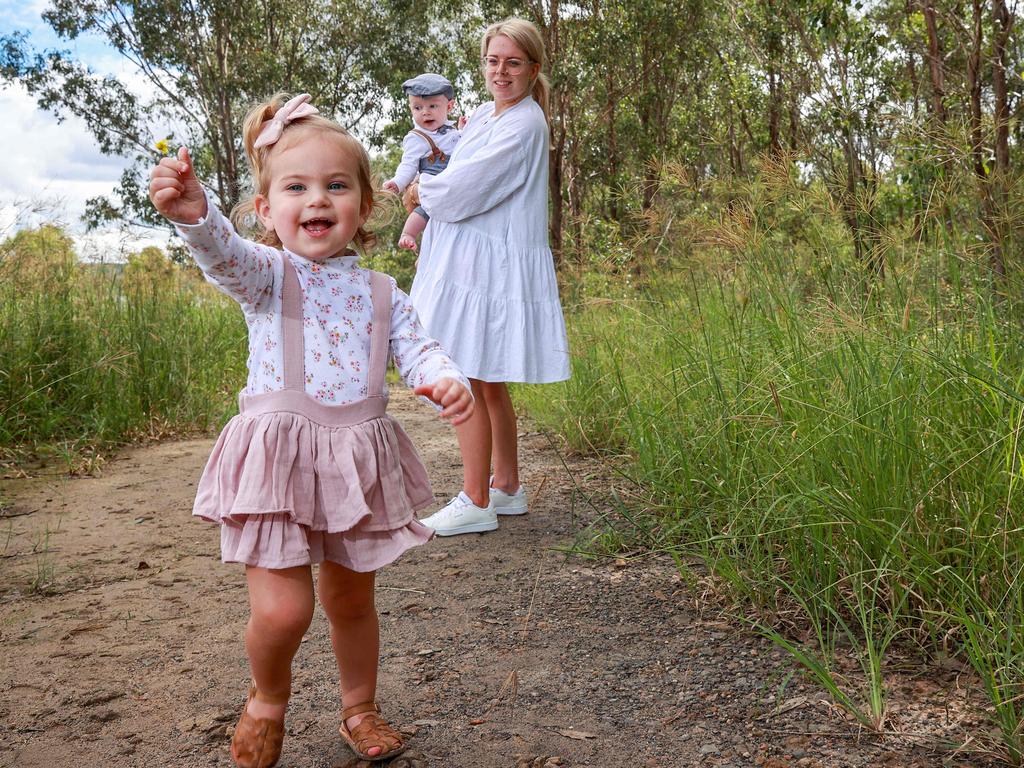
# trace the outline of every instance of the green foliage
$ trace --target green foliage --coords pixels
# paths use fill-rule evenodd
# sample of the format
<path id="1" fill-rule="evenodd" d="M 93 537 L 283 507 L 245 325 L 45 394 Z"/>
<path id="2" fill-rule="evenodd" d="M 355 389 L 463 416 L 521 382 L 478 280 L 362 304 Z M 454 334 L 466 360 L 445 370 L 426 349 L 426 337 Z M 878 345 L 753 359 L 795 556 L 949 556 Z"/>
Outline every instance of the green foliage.
<path id="1" fill-rule="evenodd" d="M 198 174 L 229 210 L 237 200 L 245 181 L 241 136 L 242 119 L 249 107 L 278 91 L 309 92 L 320 110 L 349 126 L 403 113 L 401 101 L 392 98 L 401 80 L 423 69 L 452 69 L 452 20 L 462 7 L 460 3 L 354 2 L 275 0 L 259 4 L 218 1 L 194 4 L 171 0 L 129 3 L 112 0 L 84 3 L 73 0 L 52 0 L 43 17 L 61 40 L 72 41 L 83 35 L 98 35 L 134 66 L 148 88 L 146 96 L 136 96 L 121 80 L 94 74 L 67 50 L 33 51 L 24 32 L 0 35 L 0 81 L 19 82 L 36 97 L 40 107 L 61 115 L 74 114 L 84 119 L 102 152 L 134 158 L 117 191 L 119 201 L 98 198 L 91 201 L 86 219 L 92 226 L 117 218 L 161 224 L 146 196 L 148 169 L 163 153 L 155 144 L 173 130 L 169 147 L 190 146 Z"/>
<path id="2" fill-rule="evenodd" d="M 197 280 L 186 277 L 155 248 L 132 257 L 123 277 L 116 271 L 75 263 L 68 238 L 54 227 L 22 232 L 0 246 L 0 456 L 9 456 L 45 445 L 64 444 L 70 455 L 154 433 L 210 428 L 222 422 L 233 408 L 234 393 L 244 385 L 245 327 L 237 306 Z"/>
<path id="3" fill-rule="evenodd" d="M 874 730 L 887 729 L 886 668 L 891 649 L 897 645 L 930 653 L 952 652 L 976 670 L 989 694 L 1006 759 L 1021 763 L 1024 637 L 1021 633 L 1024 507 L 1021 430 L 1024 426 L 1024 351 L 1018 339 L 1024 306 L 1013 297 L 992 299 L 991 279 L 970 238 L 948 232 L 942 267 L 920 255 L 917 230 L 897 223 L 878 233 L 878 247 L 890 269 L 882 282 L 863 272 L 847 239 L 843 212 L 822 183 L 801 181 L 785 163 L 763 162 L 758 177 L 742 187 L 713 184 L 702 190 L 703 210 L 666 195 L 652 217 L 653 230 L 631 243 L 635 263 L 656 265 L 658 279 L 616 280 L 598 263 L 609 301 L 578 291 L 569 318 L 574 376 L 558 386 L 517 388 L 516 397 L 543 426 L 558 431 L 574 449 L 604 455 L 622 478 L 625 505 L 614 528 L 599 527 L 578 546 L 585 551 L 669 551 L 680 564 L 697 555 L 731 596 L 742 600 L 753 623 L 791 653 L 852 717 Z M 675 252 L 655 257 L 666 221 Z M 846 673 L 836 659 L 858 660 L 859 674 Z M 798 642 L 788 628 L 809 629 L 810 643 Z"/>

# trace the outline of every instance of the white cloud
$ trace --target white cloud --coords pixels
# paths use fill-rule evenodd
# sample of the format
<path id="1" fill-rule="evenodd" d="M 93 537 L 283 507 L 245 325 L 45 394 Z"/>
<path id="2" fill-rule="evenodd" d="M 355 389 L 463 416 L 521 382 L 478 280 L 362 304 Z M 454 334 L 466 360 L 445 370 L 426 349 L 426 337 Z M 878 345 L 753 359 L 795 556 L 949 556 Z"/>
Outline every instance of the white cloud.
<path id="1" fill-rule="evenodd" d="M 102 155 L 82 119 L 72 116 L 59 123 L 55 117 L 38 109 L 32 97 L 18 84 L 0 92 L 0 112 L 7 118 L 0 122 L 0 146 L 7 148 L 4 162 L 0 164 L 0 203 L 10 204 L 18 200 L 39 201 L 60 201 L 63 209 L 61 219 L 67 225 L 75 225 L 83 214 L 87 198 L 111 193 L 128 163 L 126 159 Z"/>
<path id="2" fill-rule="evenodd" d="M 112 194 L 130 160 L 102 154 L 83 120 L 70 114 L 59 122 L 57 117 L 38 108 L 33 97 L 19 84 L 10 84 L 0 91 L 0 145 L 6 149 L 0 168 L 0 239 L 20 229 L 50 222 L 63 226 L 74 238 L 82 258 L 92 259 L 121 260 L 126 253 L 150 244 L 164 244 L 167 236 L 140 229 L 115 229 L 86 233 L 81 221 L 87 199 Z M 30 32 L 29 42 L 35 49 L 52 48 L 66 49 L 96 72 L 115 75 L 137 93 L 147 93 L 144 82 L 133 66 L 96 36 L 85 36 L 73 41 L 61 41 L 41 19 L 41 14 L 49 5 L 48 0 L 33 0 L 27 3 L 0 0 L 0 28 Z"/>

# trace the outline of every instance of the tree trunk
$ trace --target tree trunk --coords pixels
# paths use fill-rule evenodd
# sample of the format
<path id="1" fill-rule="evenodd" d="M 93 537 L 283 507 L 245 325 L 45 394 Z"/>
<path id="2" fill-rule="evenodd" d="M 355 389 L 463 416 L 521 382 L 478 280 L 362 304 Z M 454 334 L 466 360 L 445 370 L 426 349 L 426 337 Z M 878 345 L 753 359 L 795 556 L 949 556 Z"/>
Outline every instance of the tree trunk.
<path id="1" fill-rule="evenodd" d="M 768 105 L 769 150 L 772 157 L 777 158 L 782 154 L 781 134 L 780 127 L 782 107 L 782 82 L 781 75 L 776 68 L 777 62 L 781 62 L 781 52 L 780 37 L 775 13 L 774 0 L 768 0 L 766 7 L 767 41 L 767 72 L 769 97 Z"/>
<path id="2" fill-rule="evenodd" d="M 943 54 L 938 35 L 935 10 L 932 0 L 921 0 L 921 4 L 926 26 L 928 42 L 928 58 L 932 89 L 932 113 L 941 125 L 946 121 L 944 101 L 945 94 L 944 77 Z"/>
<path id="3" fill-rule="evenodd" d="M 991 199 L 994 210 L 994 233 L 991 266 L 995 274 L 1004 277 L 1006 273 L 1005 254 L 1007 228 L 1005 223 L 1007 188 L 1009 181 L 1009 117 L 1006 72 L 1006 48 L 1013 21 L 1007 9 L 1005 0 L 993 0 L 992 80 L 994 103 L 995 163 L 991 184 Z"/>
<path id="4" fill-rule="evenodd" d="M 967 62 L 967 84 L 969 96 L 969 130 L 973 168 L 978 181 L 984 220 L 988 209 L 987 176 L 983 154 L 982 113 L 981 94 L 982 90 L 981 79 L 981 63 L 983 36 L 982 25 L 982 0 L 972 0 L 972 29 L 971 42 Z"/>
<path id="5" fill-rule="evenodd" d="M 907 72 L 913 98 L 912 114 L 916 119 L 919 109 L 919 95 L 920 89 L 914 52 L 912 47 L 908 45 L 907 52 Z M 906 5 L 906 10 L 907 18 L 910 19 L 913 14 L 913 0 L 907 0 Z"/>
<path id="6" fill-rule="evenodd" d="M 566 138 L 565 111 L 566 96 L 564 86 L 559 85 L 551 94 L 551 144 L 549 158 L 549 192 L 551 200 L 551 217 L 549 223 L 549 234 L 556 267 L 560 266 L 562 258 L 563 210 L 563 161 Z M 549 62 L 559 61 L 561 54 L 560 46 L 559 7 L 559 0 L 550 0 L 550 18 L 547 27 L 548 31 L 547 52 Z"/>

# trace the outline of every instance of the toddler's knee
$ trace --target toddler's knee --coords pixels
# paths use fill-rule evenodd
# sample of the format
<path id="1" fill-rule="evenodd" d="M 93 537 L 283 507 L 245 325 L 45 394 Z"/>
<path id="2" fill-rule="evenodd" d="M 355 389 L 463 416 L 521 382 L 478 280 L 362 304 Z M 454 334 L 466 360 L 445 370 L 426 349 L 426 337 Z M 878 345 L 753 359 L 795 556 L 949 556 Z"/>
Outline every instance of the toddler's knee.
<path id="1" fill-rule="evenodd" d="M 312 621 L 313 612 L 312 605 L 290 605 L 282 603 L 253 609 L 252 622 L 262 633 L 275 636 L 283 640 L 301 638 L 309 627 Z"/>
<path id="2" fill-rule="evenodd" d="M 330 620 L 335 623 L 346 623 L 359 621 L 375 614 L 375 606 L 372 594 L 366 597 L 360 597 L 349 594 L 336 594 L 334 595 L 322 595 L 324 606 Z"/>
<path id="3" fill-rule="evenodd" d="M 359 621 L 375 615 L 375 607 L 372 601 L 368 603 L 364 602 L 354 603 L 343 603 L 336 612 L 338 620 L 349 622 Z"/>

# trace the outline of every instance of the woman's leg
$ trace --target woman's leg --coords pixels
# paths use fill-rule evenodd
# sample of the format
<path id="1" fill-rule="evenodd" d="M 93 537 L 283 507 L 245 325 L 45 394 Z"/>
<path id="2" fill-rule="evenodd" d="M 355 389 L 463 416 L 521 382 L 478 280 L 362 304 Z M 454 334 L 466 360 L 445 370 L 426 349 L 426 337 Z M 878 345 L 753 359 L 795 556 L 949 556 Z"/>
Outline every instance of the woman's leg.
<path id="1" fill-rule="evenodd" d="M 246 570 L 251 612 L 246 630 L 245 641 L 253 678 L 257 689 L 257 695 L 248 705 L 248 712 L 257 719 L 268 718 L 279 721 L 283 719 L 287 701 L 291 688 L 291 666 L 292 660 L 311 621 L 314 607 L 311 568 L 304 566 L 282 569 L 268 569 L 249 566 Z"/>
<path id="2" fill-rule="evenodd" d="M 374 601 L 375 572 L 357 572 L 330 561 L 321 563 L 318 584 L 318 594 L 330 623 L 331 640 L 339 671 L 342 706 L 347 707 L 375 701 L 379 659 L 379 623 Z M 344 725 L 351 731 L 366 717 L 365 713 L 348 718 Z M 367 749 L 367 754 L 374 756 L 381 753 L 382 747 L 374 746 Z"/>
<path id="3" fill-rule="evenodd" d="M 470 379 L 472 391 L 475 401 L 475 408 L 470 418 L 455 428 L 464 467 L 464 479 L 463 490 L 478 507 L 487 507 L 489 502 L 489 481 L 492 441 L 492 426 L 488 411 L 489 403 L 485 388 L 491 385 L 476 379 Z"/>
<path id="4" fill-rule="evenodd" d="M 494 487 L 513 494 L 520 486 L 517 446 L 517 422 L 513 404 L 506 384 L 499 382 L 485 382 L 470 378 L 474 397 L 476 401 L 474 412 L 470 419 L 455 428 L 464 464 L 464 490 L 476 506 L 484 507 L 488 505 L 492 457 L 494 469 Z"/>
<path id="5" fill-rule="evenodd" d="M 513 495 L 520 487 L 517 445 L 517 422 L 513 404 L 506 383 L 499 383 L 482 382 L 482 389 L 489 419 L 491 435 L 491 459 L 493 463 L 493 487 Z"/>

